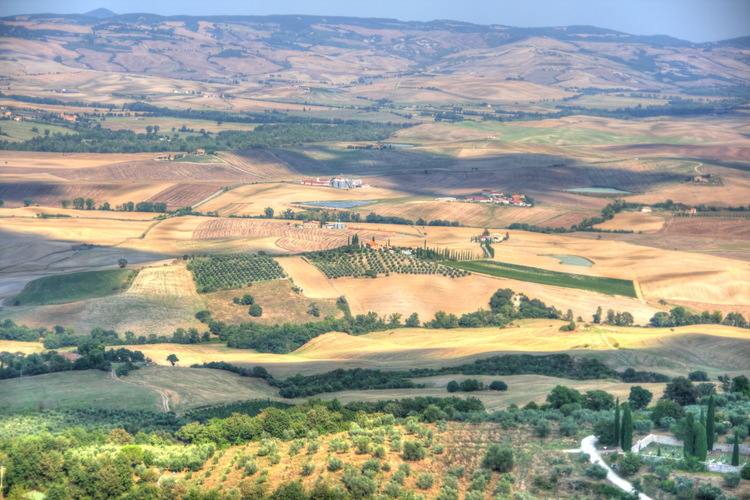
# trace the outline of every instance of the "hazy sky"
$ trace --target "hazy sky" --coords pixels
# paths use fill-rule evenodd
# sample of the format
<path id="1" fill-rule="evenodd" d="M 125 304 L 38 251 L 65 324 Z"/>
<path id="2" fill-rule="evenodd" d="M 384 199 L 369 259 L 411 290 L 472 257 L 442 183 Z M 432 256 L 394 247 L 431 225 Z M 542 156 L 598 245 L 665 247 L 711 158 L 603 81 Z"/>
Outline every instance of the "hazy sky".
<path id="1" fill-rule="evenodd" d="M 695 42 L 715 41 L 750 35 L 750 0 L 316 0 L 213 0 L 161 0 L 0 0 L 0 16 L 31 13 L 83 13 L 103 6 L 117 13 L 145 12 L 166 15 L 196 15 L 229 14 L 251 15 L 294 14 L 391 18 L 424 21 L 439 19 L 459 20 L 480 24 L 497 24 L 526 27 L 577 25 L 590 25 L 643 35 L 664 34 Z"/>

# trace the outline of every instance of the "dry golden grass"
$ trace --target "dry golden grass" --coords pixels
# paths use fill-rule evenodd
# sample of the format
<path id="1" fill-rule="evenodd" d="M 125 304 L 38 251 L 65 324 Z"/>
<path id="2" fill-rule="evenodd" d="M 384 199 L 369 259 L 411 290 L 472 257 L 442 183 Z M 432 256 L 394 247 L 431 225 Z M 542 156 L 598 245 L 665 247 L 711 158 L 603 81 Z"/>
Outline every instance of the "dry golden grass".
<path id="1" fill-rule="evenodd" d="M 4 340 L 0 340 L 0 352 L 11 352 L 15 353 L 20 352 L 26 354 L 40 353 L 45 350 L 41 342 L 28 342 Z"/>
<path id="2" fill-rule="evenodd" d="M 435 201 L 433 197 L 408 201 L 396 199 L 381 202 L 354 210 L 365 216 L 372 211 L 383 216 L 393 216 L 405 218 L 415 221 L 420 218 L 428 222 L 436 219 L 460 222 L 462 225 L 478 227 L 505 227 L 513 223 L 519 222 L 544 226 L 550 221 L 566 213 L 566 209 L 559 207 L 527 207 L 523 208 L 480 203 L 470 203 Z"/>
<path id="3" fill-rule="evenodd" d="M 0 151 L 0 159 L 3 163 L 0 172 L 5 172 L 7 167 L 48 170 L 61 169 L 81 169 L 129 161 L 137 161 L 154 159 L 156 153 L 130 153 L 126 154 L 112 153 L 53 153 L 18 151 Z"/>
<path id="4" fill-rule="evenodd" d="M 431 319 L 438 310 L 459 315 L 472 312 L 481 307 L 487 309 L 490 297 L 497 289 L 497 283 L 490 278 L 477 275 L 458 278 L 452 278 L 439 275 L 392 275 L 387 277 L 382 276 L 375 279 L 365 278 L 341 278 L 332 281 L 333 286 L 342 296 L 346 296 L 353 314 L 365 314 L 370 311 L 375 311 L 381 314 L 400 313 L 405 318 L 416 311 L 424 322 Z"/>
<path id="5" fill-rule="evenodd" d="M 626 197 L 628 202 L 651 204 L 665 201 L 670 199 L 677 203 L 683 203 L 689 205 L 698 205 L 702 204 L 722 207 L 742 205 L 742 200 L 750 199 L 750 179 L 735 177 L 722 176 L 722 186 L 706 185 L 691 182 L 662 188 L 639 195 Z"/>
<path id="6" fill-rule="evenodd" d="M 638 232 L 642 232 L 646 234 L 651 234 L 659 232 L 664 226 L 665 222 L 665 217 L 657 214 L 636 212 L 621 212 L 612 219 L 596 226 L 597 228 L 605 230 L 622 230 Z"/>
<path id="7" fill-rule="evenodd" d="M 301 257 L 289 257 L 276 260 L 282 267 L 284 271 L 293 281 L 295 285 L 301 288 L 305 296 L 312 298 L 327 299 L 336 299 L 342 295 L 335 286 L 333 280 L 328 280 L 325 276 L 318 268 L 311 264 Z"/>
<path id="8" fill-rule="evenodd" d="M 166 344 L 134 346 L 128 348 L 140 350 L 157 363 L 166 364 L 166 356 L 175 352 L 183 366 L 195 363 L 222 361 L 243 366 L 264 365 L 275 377 L 286 377 L 297 373 L 306 374 L 320 373 L 339 368 L 368 368 L 390 370 L 406 370 L 416 367 L 436 368 L 453 366 L 494 355 L 516 353 L 582 352 L 588 355 L 594 354 L 606 361 L 611 359 L 616 366 L 647 366 L 651 369 L 684 375 L 699 365 L 718 372 L 750 369 L 747 358 L 741 363 L 736 362 L 749 348 L 748 333 L 742 329 L 717 325 L 703 325 L 670 329 L 610 327 L 580 328 L 573 332 L 562 332 L 558 329 L 564 322 L 552 320 L 526 320 L 517 327 L 437 330 L 403 328 L 357 336 L 334 331 L 315 338 L 293 353 L 282 355 L 227 348 L 217 344 Z M 698 335 L 702 337 L 683 346 L 676 361 L 670 361 L 671 353 L 677 342 Z M 729 359 L 720 353 L 727 348 L 738 353 Z"/>
<path id="9" fill-rule="evenodd" d="M 268 325 L 288 323 L 301 323 L 321 320 L 327 316 L 342 316 L 342 311 L 336 307 L 335 300 L 318 298 L 308 295 L 306 291 L 295 293 L 292 289 L 293 283 L 287 280 L 278 280 L 262 283 L 255 283 L 252 287 L 211 293 L 200 295 L 207 307 L 212 313 L 212 319 L 236 324 L 250 321 Z M 233 303 L 233 297 L 241 297 L 248 292 L 264 310 L 260 318 L 251 318 L 248 313 L 248 306 Z M 312 302 L 316 304 L 320 311 L 320 316 L 316 318 L 307 312 Z M 282 263 L 288 259 L 279 259 Z"/>
<path id="10" fill-rule="evenodd" d="M 57 240 L 64 240 L 69 242 L 86 243 L 98 245 L 116 245 L 129 238 L 140 236 L 152 221 L 115 221 L 94 218 L 90 219 L 84 219 L 62 218 L 58 219 L 18 218 L 12 218 L 3 220 L 3 230 L 21 236 L 33 236 L 38 239 Z"/>
<path id="11" fill-rule="evenodd" d="M 93 219 L 109 219 L 137 221 L 152 221 L 157 214 L 153 213 L 139 212 L 125 212 L 94 210 L 85 210 L 65 209 L 52 207 L 36 206 L 31 206 L 27 207 L 22 207 L 5 209 L 1 212 L 3 216 L 32 218 L 44 214 L 54 215 L 61 214 L 66 215 L 72 218 Z"/>

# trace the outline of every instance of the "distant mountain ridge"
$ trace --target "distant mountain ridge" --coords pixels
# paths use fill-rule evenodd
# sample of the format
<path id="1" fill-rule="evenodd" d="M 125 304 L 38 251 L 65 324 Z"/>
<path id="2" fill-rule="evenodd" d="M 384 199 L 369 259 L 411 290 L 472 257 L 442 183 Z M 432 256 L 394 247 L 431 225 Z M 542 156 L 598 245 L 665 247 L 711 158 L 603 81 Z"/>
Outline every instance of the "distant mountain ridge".
<path id="1" fill-rule="evenodd" d="M 99 8 L 88 12 L 84 14 L 85 16 L 97 18 L 101 19 L 113 17 L 117 16 L 117 14 L 110 10 L 105 8 Z"/>
<path id="2" fill-rule="evenodd" d="M 523 28 L 445 20 L 403 22 L 394 19 L 299 15 L 243 16 L 166 16 L 144 13 L 116 14 L 106 9 L 97 9 L 84 15 L 59 15 L 41 14 L 0 18 L 0 37 L 29 38 L 60 45 L 56 61 L 68 67 L 230 83 L 246 79 L 283 81 L 300 84 L 345 85 L 380 78 L 427 73 L 462 75 L 526 82 L 562 89 L 617 89 L 642 91 L 720 86 L 750 85 L 749 57 L 741 51 L 750 45 L 750 37 L 699 44 L 662 35 L 640 36 L 592 26 Z M 73 30 L 65 25 L 85 25 L 90 33 Z"/>

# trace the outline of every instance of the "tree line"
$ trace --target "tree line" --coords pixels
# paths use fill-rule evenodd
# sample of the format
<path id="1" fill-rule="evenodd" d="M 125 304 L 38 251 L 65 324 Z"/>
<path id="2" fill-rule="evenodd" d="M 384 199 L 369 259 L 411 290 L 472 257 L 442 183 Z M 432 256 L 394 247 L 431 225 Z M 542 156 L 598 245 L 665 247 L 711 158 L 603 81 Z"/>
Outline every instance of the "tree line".
<path id="1" fill-rule="evenodd" d="M 118 373 L 122 374 L 136 368 L 132 363 L 142 363 L 147 360 L 141 351 L 133 351 L 123 348 L 106 350 L 104 345 L 92 340 L 87 340 L 80 343 L 75 353 L 81 356 L 72 361 L 54 350 L 38 353 L 26 354 L 22 353 L 0 352 L 0 379 L 7 379 L 66 371 L 95 369 L 106 371 L 111 370 L 113 362 L 125 363 L 125 370 Z"/>
<path id="2" fill-rule="evenodd" d="M 247 377 L 259 378 L 265 380 L 272 386 L 278 388 L 281 396 L 287 398 L 307 397 L 322 393 L 352 390 L 364 390 L 410 388 L 423 388 L 425 384 L 416 384 L 410 379 L 446 375 L 511 375 L 532 374 L 580 380 L 615 378 L 629 383 L 666 382 L 670 380 L 667 376 L 658 373 L 628 369 L 624 372 L 617 372 L 595 359 L 579 358 L 564 354 L 548 355 L 507 355 L 484 358 L 471 363 L 437 369 L 421 368 L 404 371 L 383 371 L 375 369 L 339 369 L 315 375 L 296 375 L 282 380 L 275 378 L 262 367 L 244 368 L 224 362 L 214 362 L 192 365 L 193 368 L 205 368 L 225 370 Z"/>
<path id="3" fill-rule="evenodd" d="M 0 150 L 55 152 L 124 153 L 183 151 L 193 151 L 204 148 L 209 155 L 218 150 L 233 150 L 253 148 L 270 148 L 296 145 L 313 142 L 348 141 L 378 141 L 387 139 L 398 127 L 393 125 L 365 122 L 356 123 L 327 125 L 294 123 L 268 124 L 261 125 L 252 131 L 227 130 L 213 134 L 209 132 L 195 136 L 181 137 L 177 134 L 171 136 L 137 133 L 130 130 L 112 130 L 100 127 L 88 128 L 81 126 L 73 126 L 70 133 L 65 134 L 58 132 L 44 136 L 39 136 L 20 142 L 0 141 Z"/>

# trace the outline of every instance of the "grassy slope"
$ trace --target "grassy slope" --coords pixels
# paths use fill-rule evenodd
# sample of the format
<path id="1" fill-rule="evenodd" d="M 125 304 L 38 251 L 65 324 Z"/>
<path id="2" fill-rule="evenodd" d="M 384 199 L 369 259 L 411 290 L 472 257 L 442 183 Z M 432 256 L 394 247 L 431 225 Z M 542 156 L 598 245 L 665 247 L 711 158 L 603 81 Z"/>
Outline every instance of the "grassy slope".
<path id="1" fill-rule="evenodd" d="M 124 380 L 132 384 L 137 384 L 149 387 L 157 387 L 167 393 L 170 399 L 170 408 L 175 411 L 182 411 L 192 408 L 253 399 L 278 399 L 276 388 L 272 388 L 260 379 L 241 377 L 233 373 L 217 370 L 163 366 L 145 368 L 133 372 Z"/>
<path id="2" fill-rule="evenodd" d="M 94 271 L 66 274 L 40 278 L 27 284 L 21 294 L 15 297 L 14 301 L 18 301 L 22 305 L 64 303 L 110 295 L 125 287 L 135 274 L 133 270 L 108 270 L 106 271 Z"/>
<path id="3" fill-rule="evenodd" d="M 612 278 L 588 276 L 568 273 L 563 273 L 536 268 L 491 261 L 471 261 L 465 262 L 446 263 L 447 265 L 474 272 L 535 283 L 585 290 L 614 295 L 620 295 L 633 298 L 637 297 L 632 281 Z"/>
<path id="4" fill-rule="evenodd" d="M 0 408 L 9 412 L 54 409 L 105 407 L 115 409 L 137 409 L 159 411 L 159 396 L 154 390 L 113 380 L 110 373 L 93 370 L 57 373 L 0 381 Z"/>

